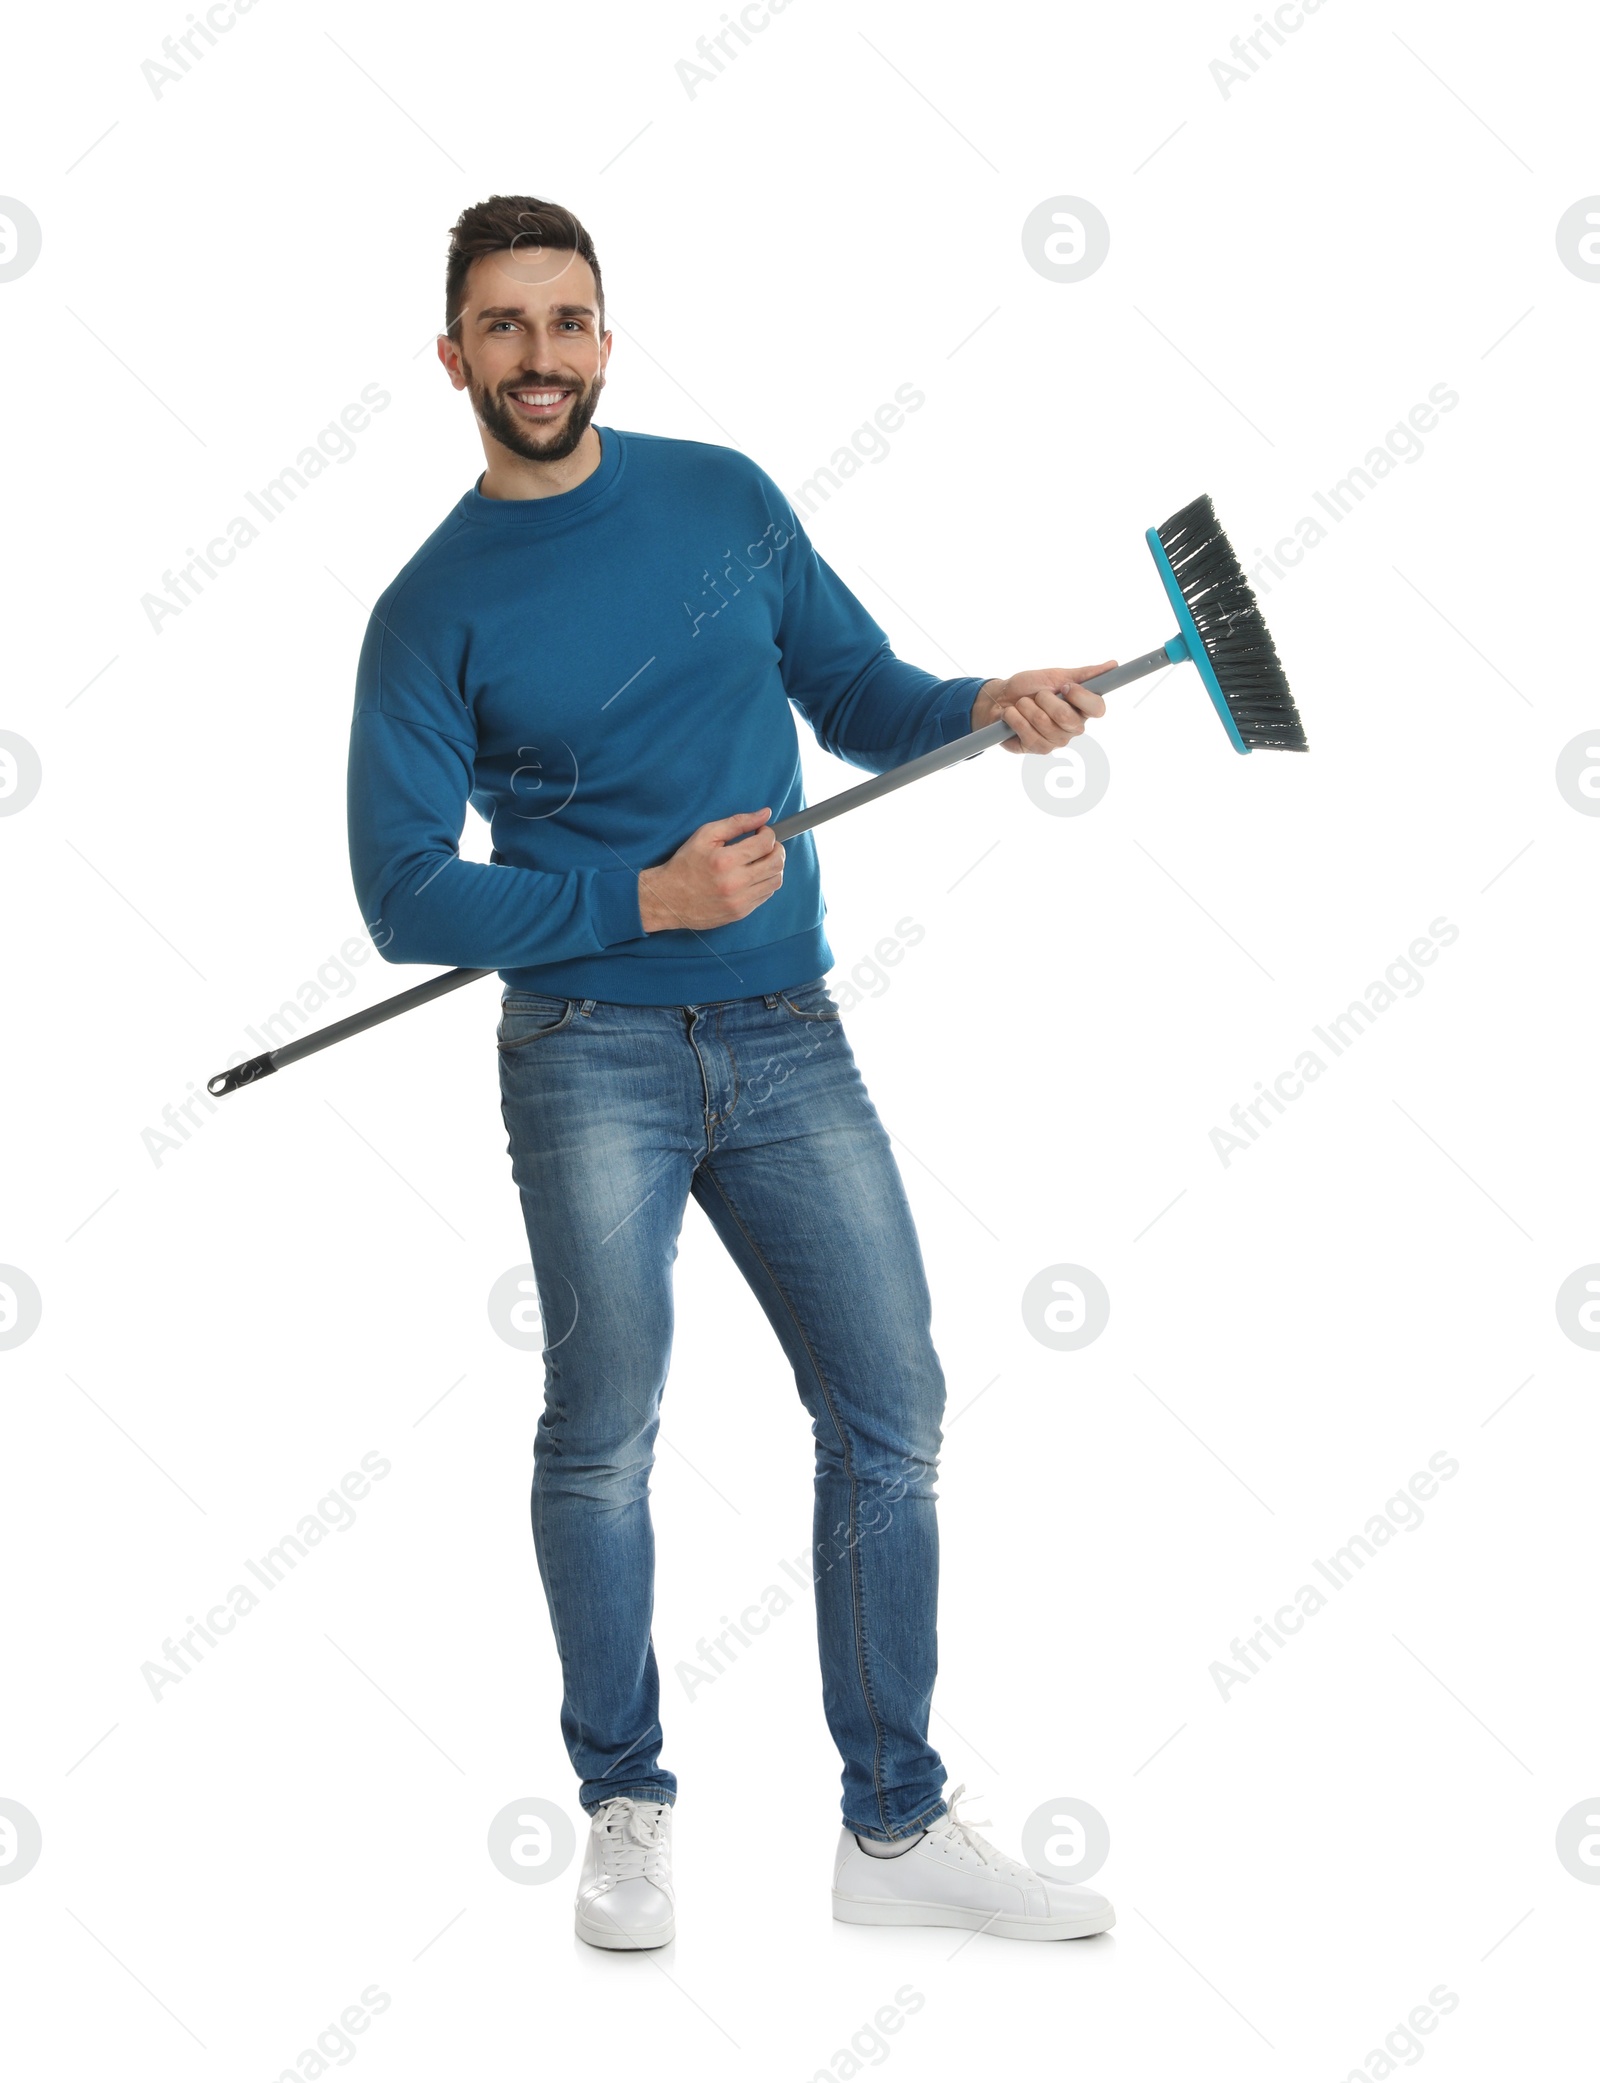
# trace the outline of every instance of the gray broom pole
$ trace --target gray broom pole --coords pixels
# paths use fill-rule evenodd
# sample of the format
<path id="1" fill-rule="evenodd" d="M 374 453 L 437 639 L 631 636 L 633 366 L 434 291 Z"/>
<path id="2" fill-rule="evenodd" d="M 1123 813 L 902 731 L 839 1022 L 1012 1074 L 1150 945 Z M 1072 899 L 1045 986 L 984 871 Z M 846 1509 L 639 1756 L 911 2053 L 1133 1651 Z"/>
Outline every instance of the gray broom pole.
<path id="1" fill-rule="evenodd" d="M 302 1059 L 495 972 L 487 969 L 458 968 L 437 976 L 370 1007 L 220 1073 L 207 1080 L 207 1091 L 217 1097 L 228 1095 Z M 783 819 L 770 827 L 780 843 L 926 776 L 973 757 L 1014 734 L 1003 719 Z M 1082 683 L 1091 692 L 1105 693 L 1174 662 L 1164 647 Z"/>

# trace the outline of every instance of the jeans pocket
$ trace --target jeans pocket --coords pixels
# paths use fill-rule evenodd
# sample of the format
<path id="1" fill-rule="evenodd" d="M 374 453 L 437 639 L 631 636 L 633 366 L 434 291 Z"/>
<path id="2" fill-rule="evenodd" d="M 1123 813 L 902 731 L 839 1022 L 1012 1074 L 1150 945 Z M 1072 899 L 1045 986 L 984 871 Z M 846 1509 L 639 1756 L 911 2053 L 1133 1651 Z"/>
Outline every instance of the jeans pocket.
<path id="1" fill-rule="evenodd" d="M 818 978 L 812 982 L 780 995 L 780 1001 L 794 1019 L 811 1022 L 838 1022 L 841 1016 L 839 1009 L 824 979 Z"/>
<path id="2" fill-rule="evenodd" d="M 503 1051 L 515 1051 L 561 1031 L 571 1022 L 579 1001 L 541 994 L 511 993 L 502 1002 L 501 1020 L 497 1032 L 497 1046 Z"/>

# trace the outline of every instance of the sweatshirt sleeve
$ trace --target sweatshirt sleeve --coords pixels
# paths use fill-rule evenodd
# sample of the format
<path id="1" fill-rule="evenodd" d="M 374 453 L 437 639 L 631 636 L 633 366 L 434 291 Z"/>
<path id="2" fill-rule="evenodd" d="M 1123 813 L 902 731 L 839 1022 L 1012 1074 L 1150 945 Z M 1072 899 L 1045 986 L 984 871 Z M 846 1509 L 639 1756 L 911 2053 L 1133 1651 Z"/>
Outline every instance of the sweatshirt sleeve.
<path id="1" fill-rule="evenodd" d="M 642 936 L 635 871 L 626 868 L 555 871 L 461 860 L 458 850 L 472 788 L 477 734 L 468 704 L 422 654 L 390 627 L 390 609 L 382 601 L 370 619 L 359 662 L 347 781 L 349 851 L 355 891 L 374 943 L 387 961 L 489 969 L 528 968 L 596 953 Z"/>
<path id="2" fill-rule="evenodd" d="M 816 550 L 786 501 L 778 508 L 791 539 L 784 548 L 784 596 L 777 640 L 782 656 L 781 675 L 790 698 L 826 750 L 876 775 L 970 733 L 972 706 L 987 676 L 965 676 L 944 680 L 895 656 L 887 635 Z"/>

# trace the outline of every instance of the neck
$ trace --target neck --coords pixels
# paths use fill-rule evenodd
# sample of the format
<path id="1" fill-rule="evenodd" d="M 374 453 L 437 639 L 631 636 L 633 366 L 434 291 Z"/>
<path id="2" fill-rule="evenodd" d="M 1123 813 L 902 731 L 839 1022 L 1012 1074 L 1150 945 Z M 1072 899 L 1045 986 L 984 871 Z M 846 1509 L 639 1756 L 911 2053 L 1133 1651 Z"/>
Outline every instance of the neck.
<path id="1" fill-rule="evenodd" d="M 537 499 L 562 494 L 575 488 L 599 467 L 602 452 L 599 434 L 592 423 L 585 431 L 576 449 L 568 456 L 552 462 L 533 461 L 509 450 L 487 433 L 483 436 L 487 467 L 478 487 L 482 497 L 509 500 Z"/>

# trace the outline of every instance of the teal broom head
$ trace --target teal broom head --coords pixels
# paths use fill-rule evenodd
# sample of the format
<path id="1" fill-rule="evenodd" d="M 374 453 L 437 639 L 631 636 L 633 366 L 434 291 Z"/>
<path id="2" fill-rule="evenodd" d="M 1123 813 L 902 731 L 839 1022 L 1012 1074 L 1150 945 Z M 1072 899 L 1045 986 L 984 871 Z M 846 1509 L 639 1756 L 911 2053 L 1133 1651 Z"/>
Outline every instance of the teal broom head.
<path id="1" fill-rule="evenodd" d="M 1193 660 L 1236 749 L 1243 754 L 1255 749 L 1308 750 L 1307 739 L 1277 651 L 1245 572 L 1218 520 L 1210 498 L 1204 495 L 1146 534 L 1146 539 L 1179 623 L 1179 637 L 1166 647 L 1169 657 Z"/>

